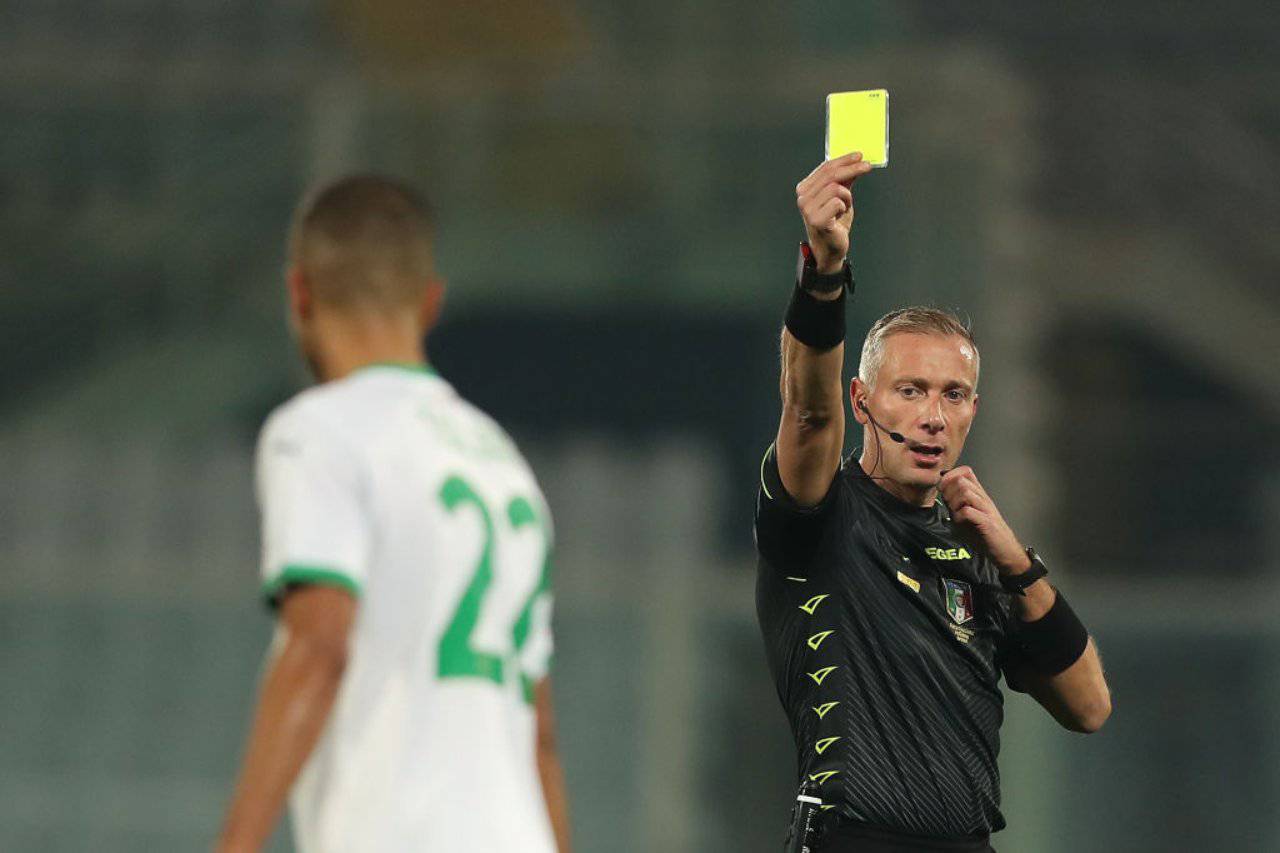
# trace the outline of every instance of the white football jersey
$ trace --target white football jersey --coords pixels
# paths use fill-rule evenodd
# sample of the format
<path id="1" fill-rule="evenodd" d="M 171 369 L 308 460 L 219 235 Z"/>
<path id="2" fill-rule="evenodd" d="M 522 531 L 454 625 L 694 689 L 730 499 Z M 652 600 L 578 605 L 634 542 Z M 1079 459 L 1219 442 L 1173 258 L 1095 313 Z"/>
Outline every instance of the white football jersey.
<path id="1" fill-rule="evenodd" d="M 261 433 L 257 459 L 258 494 L 263 516 L 263 591 L 273 601 L 291 583 L 328 583 L 353 591 L 359 599 L 348 664 L 328 725 L 290 794 L 295 838 L 300 853 L 439 851 L 481 853 L 553 853 L 555 846 L 536 763 L 532 687 L 547 673 L 551 654 L 550 514 L 533 474 L 506 432 L 427 367 L 375 365 L 301 393 L 272 414 Z"/>

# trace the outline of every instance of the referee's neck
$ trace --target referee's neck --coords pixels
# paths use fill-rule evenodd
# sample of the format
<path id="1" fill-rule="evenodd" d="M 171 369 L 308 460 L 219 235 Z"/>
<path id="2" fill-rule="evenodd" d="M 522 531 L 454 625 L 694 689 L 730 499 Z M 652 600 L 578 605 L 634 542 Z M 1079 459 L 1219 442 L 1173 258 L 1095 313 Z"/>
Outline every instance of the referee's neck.
<path id="1" fill-rule="evenodd" d="M 902 502 L 916 507 L 927 508 L 932 507 L 937 500 L 938 490 L 936 485 L 924 487 L 900 482 L 886 473 L 870 451 L 864 450 L 858 461 L 861 468 L 872 482 Z"/>

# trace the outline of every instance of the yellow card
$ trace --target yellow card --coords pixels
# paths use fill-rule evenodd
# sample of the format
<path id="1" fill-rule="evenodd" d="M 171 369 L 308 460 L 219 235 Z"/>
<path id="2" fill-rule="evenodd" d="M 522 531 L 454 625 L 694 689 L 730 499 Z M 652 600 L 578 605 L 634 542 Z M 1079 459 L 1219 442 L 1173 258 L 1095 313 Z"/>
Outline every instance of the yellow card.
<path id="1" fill-rule="evenodd" d="M 836 158 L 858 150 L 862 152 L 864 161 L 878 167 L 888 166 L 888 92 L 884 89 L 862 91 L 834 93 L 827 95 L 826 159 Z"/>

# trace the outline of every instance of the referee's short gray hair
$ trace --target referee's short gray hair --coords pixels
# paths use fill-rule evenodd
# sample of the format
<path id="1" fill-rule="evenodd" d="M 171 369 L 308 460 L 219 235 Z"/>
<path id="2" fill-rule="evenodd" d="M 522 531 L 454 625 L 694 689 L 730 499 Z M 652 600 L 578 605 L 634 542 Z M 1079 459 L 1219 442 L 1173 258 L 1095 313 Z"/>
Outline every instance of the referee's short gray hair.
<path id="1" fill-rule="evenodd" d="M 891 335 L 903 333 L 928 334 L 944 336 L 958 336 L 968 343 L 973 352 L 975 371 L 975 387 L 980 364 L 980 356 L 969 323 L 948 310 L 925 306 L 912 306 L 890 312 L 876 321 L 867 334 L 862 347 L 858 373 L 860 380 L 869 387 L 873 386 L 884 357 L 884 342 Z"/>

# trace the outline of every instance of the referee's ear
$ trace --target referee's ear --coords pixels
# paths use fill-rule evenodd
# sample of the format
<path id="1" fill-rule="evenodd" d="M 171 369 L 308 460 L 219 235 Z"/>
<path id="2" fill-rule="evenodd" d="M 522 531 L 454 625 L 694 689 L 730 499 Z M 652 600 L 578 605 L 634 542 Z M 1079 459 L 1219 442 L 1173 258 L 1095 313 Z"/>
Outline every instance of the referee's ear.
<path id="1" fill-rule="evenodd" d="M 865 405 L 866 390 L 857 376 L 851 379 L 849 392 L 850 398 L 850 402 L 854 417 L 860 425 L 866 426 L 867 422 L 867 414 L 859 404 L 862 401 Z"/>

